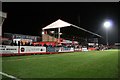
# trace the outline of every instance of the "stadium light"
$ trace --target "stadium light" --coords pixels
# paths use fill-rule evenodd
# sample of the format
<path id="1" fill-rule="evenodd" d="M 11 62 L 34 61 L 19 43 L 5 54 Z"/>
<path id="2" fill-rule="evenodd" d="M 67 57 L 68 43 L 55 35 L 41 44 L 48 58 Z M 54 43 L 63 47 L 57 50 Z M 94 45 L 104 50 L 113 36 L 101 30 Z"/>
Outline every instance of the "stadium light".
<path id="1" fill-rule="evenodd" d="M 54 34 L 54 31 L 51 31 L 52 34 Z"/>
<path id="2" fill-rule="evenodd" d="M 108 20 L 110 21 L 105 21 L 103 25 L 106 30 L 106 45 L 108 46 L 109 45 L 108 40 L 108 31 L 111 27 L 112 25 L 112 21 Z"/>
<path id="3" fill-rule="evenodd" d="M 44 33 L 44 31 L 42 31 L 42 36 Z"/>
<path id="4" fill-rule="evenodd" d="M 105 22 L 104 23 L 104 27 L 107 29 L 109 29 L 111 26 L 112 25 L 111 22 L 107 21 Z"/>
<path id="5" fill-rule="evenodd" d="M 58 33 L 61 35 L 62 35 L 62 33 Z"/>

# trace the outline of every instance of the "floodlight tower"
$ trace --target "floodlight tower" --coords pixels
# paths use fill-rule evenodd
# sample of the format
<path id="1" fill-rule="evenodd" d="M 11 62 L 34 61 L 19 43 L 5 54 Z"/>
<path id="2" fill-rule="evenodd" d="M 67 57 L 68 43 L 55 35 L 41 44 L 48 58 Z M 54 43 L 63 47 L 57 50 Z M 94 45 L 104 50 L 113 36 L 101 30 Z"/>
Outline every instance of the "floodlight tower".
<path id="1" fill-rule="evenodd" d="M 109 21 L 105 21 L 104 23 L 104 27 L 106 30 L 106 45 L 108 46 L 109 45 L 108 38 L 108 31 L 112 25 L 113 24 Z"/>

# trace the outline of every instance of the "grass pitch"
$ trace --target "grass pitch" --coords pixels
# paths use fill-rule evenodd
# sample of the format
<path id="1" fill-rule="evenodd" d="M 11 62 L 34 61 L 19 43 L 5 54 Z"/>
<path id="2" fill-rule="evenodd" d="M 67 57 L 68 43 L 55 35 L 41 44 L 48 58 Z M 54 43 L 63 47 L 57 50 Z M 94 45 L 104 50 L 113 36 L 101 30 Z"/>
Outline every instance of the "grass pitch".
<path id="1" fill-rule="evenodd" d="M 108 51 L 95 51 L 83 52 L 65 53 L 56 54 L 44 55 L 37 55 L 23 56 L 5 57 L 2 58 L 2 72 L 12 75 L 18 78 L 117 78 L 118 76 L 118 51 L 116 50 L 110 50 Z"/>

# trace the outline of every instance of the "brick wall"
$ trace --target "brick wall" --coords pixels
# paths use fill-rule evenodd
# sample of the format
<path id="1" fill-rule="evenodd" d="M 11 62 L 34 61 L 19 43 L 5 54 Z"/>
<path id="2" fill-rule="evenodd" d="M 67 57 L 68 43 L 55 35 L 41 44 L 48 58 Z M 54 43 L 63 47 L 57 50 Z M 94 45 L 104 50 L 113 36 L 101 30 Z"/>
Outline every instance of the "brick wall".
<path id="1" fill-rule="evenodd" d="M 42 41 L 53 41 L 57 42 L 57 38 L 54 37 L 47 34 L 43 34 L 42 37 Z"/>

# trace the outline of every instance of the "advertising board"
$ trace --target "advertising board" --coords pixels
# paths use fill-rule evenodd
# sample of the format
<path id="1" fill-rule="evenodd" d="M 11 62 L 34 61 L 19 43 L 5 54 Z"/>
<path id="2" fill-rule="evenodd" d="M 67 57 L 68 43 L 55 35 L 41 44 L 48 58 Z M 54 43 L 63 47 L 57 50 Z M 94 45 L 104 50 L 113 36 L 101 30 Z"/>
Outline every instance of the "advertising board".
<path id="1" fill-rule="evenodd" d="M 73 52 L 74 50 L 74 48 L 70 48 L 60 47 L 58 52 Z"/>
<path id="2" fill-rule="evenodd" d="M 9 54 L 7 53 L 11 54 L 14 53 L 18 53 L 18 46 L 10 46 L 0 45 L 0 54 Z"/>
<path id="3" fill-rule="evenodd" d="M 38 46 L 20 46 L 20 53 L 31 53 L 42 52 L 46 52 L 46 47 Z"/>

